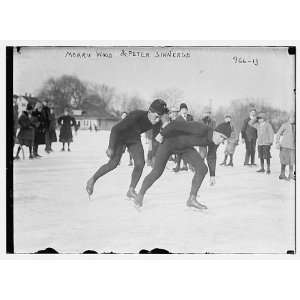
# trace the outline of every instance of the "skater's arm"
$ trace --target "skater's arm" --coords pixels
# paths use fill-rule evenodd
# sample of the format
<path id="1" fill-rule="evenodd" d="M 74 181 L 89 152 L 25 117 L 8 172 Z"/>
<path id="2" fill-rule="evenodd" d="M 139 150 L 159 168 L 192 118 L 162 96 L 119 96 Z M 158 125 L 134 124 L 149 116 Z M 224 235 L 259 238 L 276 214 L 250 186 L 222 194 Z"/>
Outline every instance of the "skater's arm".
<path id="1" fill-rule="evenodd" d="M 184 134 L 193 135 L 199 135 L 197 136 L 205 135 L 205 133 L 207 133 L 209 127 L 199 122 L 194 121 L 186 122 L 177 121 L 175 120 L 161 130 L 161 134 L 166 138 L 168 137 L 172 137 Z"/>
<path id="2" fill-rule="evenodd" d="M 215 176 L 216 164 L 216 156 L 217 146 L 214 144 L 212 143 L 208 145 L 207 162 L 209 170 L 210 176 L 213 177 Z"/>

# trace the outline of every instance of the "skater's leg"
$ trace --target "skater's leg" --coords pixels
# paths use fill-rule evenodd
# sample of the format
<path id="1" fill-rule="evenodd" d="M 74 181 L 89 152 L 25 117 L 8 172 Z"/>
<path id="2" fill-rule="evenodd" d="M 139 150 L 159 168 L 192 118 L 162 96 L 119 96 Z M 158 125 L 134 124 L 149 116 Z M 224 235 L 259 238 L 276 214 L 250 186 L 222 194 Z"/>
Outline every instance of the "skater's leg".
<path id="1" fill-rule="evenodd" d="M 198 209 L 206 209 L 208 208 L 204 205 L 198 202 L 196 198 L 197 196 L 198 191 L 208 171 L 208 169 L 200 155 L 194 148 L 192 148 L 184 150 L 183 154 L 183 158 L 192 166 L 194 170 L 194 174 L 189 198 L 187 202 L 187 206 L 192 207 L 194 207 Z"/>
<path id="2" fill-rule="evenodd" d="M 202 182 L 208 171 L 208 169 L 206 165 L 200 155 L 194 148 L 189 148 L 191 149 L 186 149 L 183 154 L 183 158 L 192 166 L 195 172 L 193 177 L 191 190 L 190 194 L 193 195 L 197 196 L 197 194 Z"/>
<path id="3" fill-rule="evenodd" d="M 230 158 L 230 162 L 226 165 L 230 166 L 233 166 L 233 154 L 229 154 Z"/>
<path id="4" fill-rule="evenodd" d="M 145 177 L 140 190 L 139 193 L 140 195 L 144 196 L 145 193 L 162 174 L 168 161 L 168 159 L 172 152 L 170 150 L 169 143 L 163 143 L 163 144 L 159 146 L 157 151 L 154 165 L 152 171 Z"/>
<path id="5" fill-rule="evenodd" d="M 98 179 L 107 173 L 111 171 L 117 167 L 122 156 L 123 152 L 123 145 L 118 145 L 120 146 L 117 146 L 114 154 L 107 163 L 101 166 L 88 181 L 87 186 L 86 188 L 89 195 L 90 195 L 93 193 L 93 189 L 94 185 Z"/>
<path id="6" fill-rule="evenodd" d="M 66 150 L 65 149 L 65 142 L 62 143 L 63 146 L 62 151 Z"/>
<path id="7" fill-rule="evenodd" d="M 68 147 L 68 151 L 70 151 L 70 142 L 67 143 Z"/>
<path id="8" fill-rule="evenodd" d="M 142 174 L 145 163 L 144 154 L 144 150 L 142 145 L 141 142 L 139 142 L 134 144 L 128 145 L 129 152 L 131 153 L 134 163 L 134 167 L 131 178 L 130 188 L 135 189 L 136 186 Z"/>

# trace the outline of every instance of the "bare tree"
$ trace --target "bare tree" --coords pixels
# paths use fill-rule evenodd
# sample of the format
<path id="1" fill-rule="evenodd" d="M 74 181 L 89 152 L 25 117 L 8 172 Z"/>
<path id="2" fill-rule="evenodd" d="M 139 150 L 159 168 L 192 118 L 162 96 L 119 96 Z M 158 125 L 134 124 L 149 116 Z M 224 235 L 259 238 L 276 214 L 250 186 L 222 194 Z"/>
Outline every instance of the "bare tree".
<path id="1" fill-rule="evenodd" d="M 184 101 L 184 95 L 182 91 L 176 88 L 169 88 L 171 89 L 167 89 L 160 91 L 159 91 L 154 94 L 154 98 L 159 98 L 163 100 L 167 103 L 168 107 L 174 107 L 174 106 L 179 108 L 180 102 Z"/>

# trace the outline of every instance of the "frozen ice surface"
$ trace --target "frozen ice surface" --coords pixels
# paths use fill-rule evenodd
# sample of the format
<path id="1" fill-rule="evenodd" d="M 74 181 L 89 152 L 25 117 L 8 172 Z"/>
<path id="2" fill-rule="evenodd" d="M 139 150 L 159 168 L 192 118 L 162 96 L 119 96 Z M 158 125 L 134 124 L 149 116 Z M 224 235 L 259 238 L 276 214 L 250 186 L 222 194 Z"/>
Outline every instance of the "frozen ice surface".
<path id="1" fill-rule="evenodd" d="M 208 206 L 208 210 L 203 212 L 188 209 L 185 205 L 189 192 L 193 173 L 191 171 L 175 173 L 171 171 L 171 162 L 162 176 L 146 194 L 143 208 L 139 212 L 135 209 L 133 203 L 126 198 L 132 167 L 128 167 L 128 153 L 124 153 L 120 167 L 98 180 L 91 201 L 89 201 L 85 188 L 86 181 L 100 165 L 107 161 L 105 151 L 108 144 L 109 132 L 102 131 L 94 132 L 80 131 L 71 145 L 72 152 L 60 152 L 61 144 L 54 143 L 54 152 L 48 155 L 44 151 L 44 146 L 40 146 L 41 159 L 29 161 L 26 151 L 26 159 L 14 162 L 14 244 L 16 253 L 29 253 L 51 247 L 62 253 L 80 253 L 90 248 L 99 252 L 137 253 L 142 249 L 164 248 L 174 253 L 284 253 L 295 248 L 294 231 L 295 200 L 294 195 L 295 186 L 293 182 L 280 181 L 278 177 L 280 169 L 279 152 L 272 146 L 271 175 L 257 174 L 255 168 L 243 167 L 245 146 L 241 144 L 237 147 L 234 159 L 234 167 L 222 167 L 218 165 L 223 158 L 223 146 L 219 147 L 216 176 L 216 185 L 212 187 L 208 184 L 209 176 L 206 177 L 199 191 L 199 201 Z M 150 171 L 150 167 L 145 167 L 139 186 L 144 178 Z"/>

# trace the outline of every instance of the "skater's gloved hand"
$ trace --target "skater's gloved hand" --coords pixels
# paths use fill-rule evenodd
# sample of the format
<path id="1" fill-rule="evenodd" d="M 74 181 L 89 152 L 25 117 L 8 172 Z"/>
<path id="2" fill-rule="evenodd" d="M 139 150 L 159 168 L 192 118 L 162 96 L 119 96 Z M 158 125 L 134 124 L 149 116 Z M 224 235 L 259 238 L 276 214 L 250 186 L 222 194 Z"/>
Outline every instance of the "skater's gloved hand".
<path id="1" fill-rule="evenodd" d="M 106 151 L 107 156 L 110 158 L 113 156 L 113 150 L 110 148 L 109 147 Z"/>
<path id="2" fill-rule="evenodd" d="M 211 177 L 210 178 L 210 186 L 214 186 L 216 184 L 216 180 L 214 176 L 213 176 Z"/>

